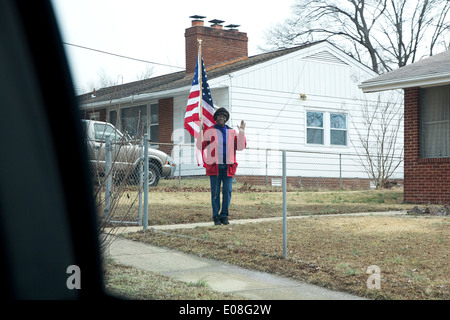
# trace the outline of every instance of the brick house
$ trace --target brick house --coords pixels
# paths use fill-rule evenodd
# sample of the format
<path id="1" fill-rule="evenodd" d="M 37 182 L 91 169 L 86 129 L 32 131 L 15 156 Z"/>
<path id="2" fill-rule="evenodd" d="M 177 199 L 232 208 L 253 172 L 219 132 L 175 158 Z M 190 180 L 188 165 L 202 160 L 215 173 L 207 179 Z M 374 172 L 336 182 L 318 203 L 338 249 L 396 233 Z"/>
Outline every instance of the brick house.
<path id="1" fill-rule="evenodd" d="M 417 203 L 450 204 L 450 199 L 450 50 L 367 80 L 359 86 L 365 92 L 371 92 L 396 89 L 404 89 L 404 198 L 406 202 Z"/>
<path id="2" fill-rule="evenodd" d="M 142 130 L 148 134 L 154 146 L 172 155 L 178 165 L 182 163 L 182 176 L 204 175 L 204 168 L 197 166 L 193 150 L 193 141 L 183 125 L 186 106 L 195 68 L 198 48 L 198 39 L 202 39 L 202 53 L 215 108 L 226 107 L 231 116 L 227 124 L 235 128 L 242 119 L 247 122 L 246 133 L 249 148 L 238 154 L 239 176 L 264 181 L 279 178 L 281 174 L 281 152 L 268 153 L 261 149 L 283 149 L 299 151 L 290 158 L 296 164 L 288 172 L 289 184 L 305 187 L 339 188 L 341 181 L 345 187 L 350 184 L 356 188 L 370 188 L 370 181 L 363 167 L 348 157 L 342 160 L 342 178 L 339 174 L 340 154 L 353 154 L 355 160 L 359 151 L 354 148 L 353 143 L 358 138 L 356 126 L 363 124 L 361 111 L 369 96 L 376 101 L 375 94 L 364 94 L 358 87 L 359 83 L 377 74 L 325 40 L 286 49 L 248 56 L 248 35 L 236 29 L 236 25 L 222 26 L 220 21 L 211 19 L 212 26 L 204 26 L 203 17 L 193 16 L 192 25 L 185 30 L 186 70 L 156 77 L 105 88 L 79 96 L 82 117 L 107 121 L 133 136 Z M 402 180 L 404 175 L 400 167 L 394 179 Z"/>
<path id="3" fill-rule="evenodd" d="M 197 60 L 198 44 L 197 39 L 202 39 L 204 44 L 202 54 L 210 78 L 219 76 L 228 73 L 237 68 L 242 68 L 278 56 L 276 54 L 260 59 L 251 59 L 236 67 L 235 63 L 248 58 L 247 34 L 236 29 L 234 25 L 228 29 L 224 29 L 220 20 L 213 20 L 211 27 L 205 27 L 202 16 L 192 16 L 192 27 L 185 29 L 185 44 L 186 70 L 156 77 L 105 88 L 89 93 L 77 96 L 81 107 L 81 118 L 86 119 L 92 119 L 110 122 L 120 129 L 129 132 L 132 136 L 137 134 L 137 128 L 133 127 L 135 122 L 136 114 L 138 114 L 144 124 L 143 130 L 149 134 L 151 140 L 161 144 L 159 148 L 170 154 L 172 150 L 172 146 L 162 145 L 173 143 L 174 121 L 174 101 L 183 96 L 187 97 L 192 81 Z M 186 136 L 184 140 L 190 140 Z"/>

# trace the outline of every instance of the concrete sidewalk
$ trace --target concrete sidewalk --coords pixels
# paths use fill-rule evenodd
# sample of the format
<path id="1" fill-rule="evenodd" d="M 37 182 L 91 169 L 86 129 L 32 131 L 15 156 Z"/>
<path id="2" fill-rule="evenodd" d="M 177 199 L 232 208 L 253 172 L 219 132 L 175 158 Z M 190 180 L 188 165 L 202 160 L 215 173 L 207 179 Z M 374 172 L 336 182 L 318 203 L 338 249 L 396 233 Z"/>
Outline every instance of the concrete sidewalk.
<path id="1" fill-rule="evenodd" d="M 109 249 L 110 256 L 119 263 L 154 272 L 187 282 L 195 282 L 199 281 L 206 282 L 214 291 L 232 293 L 239 297 L 256 300 L 365 300 L 362 298 L 344 293 L 338 292 L 292 280 L 283 277 L 261 272 L 249 270 L 217 261 L 183 253 L 169 249 L 149 245 L 134 241 L 123 239 L 119 237 L 113 241 Z M 191 228 L 204 225 L 211 226 L 211 222 L 185 225 L 155 226 L 150 228 L 163 230 L 179 228 Z M 257 222 L 274 220 L 280 218 L 270 218 L 269 219 L 237 220 L 231 222 L 234 224 Z M 402 215 L 406 212 L 386 212 L 382 213 L 376 213 L 348 214 L 351 215 Z M 134 232 L 142 229 L 142 227 L 126 227 L 118 232 Z M 302 217 L 289 217 L 297 219 Z"/>
<path id="2" fill-rule="evenodd" d="M 165 248 L 156 247 L 133 241 L 117 238 L 111 245 L 109 253 L 114 260 L 122 264 L 172 277 L 185 282 L 195 282 L 200 281 L 205 282 L 212 290 L 235 294 L 237 299 L 241 297 L 254 300 L 317 300 L 321 299 L 332 300 L 352 300 L 361 298 L 347 294 L 336 292 L 262 272 L 252 271 L 213 260 L 186 254 Z"/>

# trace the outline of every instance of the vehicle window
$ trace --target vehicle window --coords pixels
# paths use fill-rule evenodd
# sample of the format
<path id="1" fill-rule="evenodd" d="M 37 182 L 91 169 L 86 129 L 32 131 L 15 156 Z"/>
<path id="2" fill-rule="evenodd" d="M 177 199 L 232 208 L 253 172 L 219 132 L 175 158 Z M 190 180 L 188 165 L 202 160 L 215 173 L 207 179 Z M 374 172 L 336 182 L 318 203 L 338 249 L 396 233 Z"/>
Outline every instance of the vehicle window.
<path id="1" fill-rule="evenodd" d="M 106 124 L 95 124 L 94 126 L 95 134 L 95 138 L 96 140 L 105 141 L 108 137 L 113 141 L 121 141 L 122 137 L 121 133 L 111 126 Z"/>

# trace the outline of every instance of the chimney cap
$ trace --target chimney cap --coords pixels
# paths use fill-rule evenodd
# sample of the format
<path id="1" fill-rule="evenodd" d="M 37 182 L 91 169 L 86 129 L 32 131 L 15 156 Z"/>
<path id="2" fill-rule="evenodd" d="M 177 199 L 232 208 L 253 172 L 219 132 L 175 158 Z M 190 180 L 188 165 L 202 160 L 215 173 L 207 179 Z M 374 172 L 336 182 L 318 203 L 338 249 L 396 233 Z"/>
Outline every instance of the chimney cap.
<path id="1" fill-rule="evenodd" d="M 198 20 L 206 18 L 206 16 L 194 15 L 192 16 L 188 17 L 194 19 Z"/>
<path id="2" fill-rule="evenodd" d="M 241 25 L 231 24 L 230 24 L 224 27 L 232 29 L 234 29 L 240 26 Z"/>
<path id="3" fill-rule="evenodd" d="M 209 20 L 209 22 L 215 24 L 215 25 L 219 25 L 224 22 L 223 20 L 213 19 L 214 20 Z"/>

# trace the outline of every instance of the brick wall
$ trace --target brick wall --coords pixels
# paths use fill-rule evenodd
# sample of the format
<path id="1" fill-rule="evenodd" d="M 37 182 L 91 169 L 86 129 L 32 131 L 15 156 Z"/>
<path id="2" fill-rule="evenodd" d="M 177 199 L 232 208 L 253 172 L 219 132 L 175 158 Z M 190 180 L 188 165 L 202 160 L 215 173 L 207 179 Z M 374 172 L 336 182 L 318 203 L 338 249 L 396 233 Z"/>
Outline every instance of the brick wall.
<path id="1" fill-rule="evenodd" d="M 340 178 L 307 177 L 287 177 L 286 181 L 288 186 L 294 188 L 299 188 L 309 190 L 309 189 L 316 190 L 314 189 L 340 190 Z M 342 178 L 342 186 L 344 190 L 359 190 L 370 189 L 370 179 L 346 178 Z M 236 180 L 241 183 L 245 183 L 256 186 L 264 186 L 266 183 L 266 176 L 256 176 L 236 175 Z M 282 177 L 280 176 L 268 176 L 267 179 L 268 186 L 272 186 L 272 180 L 277 181 L 281 181 Z M 400 183 L 403 181 L 396 180 Z"/>
<path id="2" fill-rule="evenodd" d="M 202 39 L 202 54 L 204 62 L 206 68 L 215 64 L 248 56 L 248 38 L 246 33 L 240 32 L 237 30 L 226 30 L 219 27 L 208 27 L 201 25 L 195 25 L 185 30 L 186 56 L 186 74 L 194 73 L 197 60 L 198 48 L 198 43 L 197 39 Z"/>
<path id="3" fill-rule="evenodd" d="M 173 97 L 169 98 L 161 99 L 158 101 L 159 117 L 159 143 L 172 143 L 171 139 L 173 131 Z M 172 151 L 172 146 L 161 145 L 160 150 L 165 152 L 170 155 Z"/>
<path id="4" fill-rule="evenodd" d="M 90 118 L 91 113 L 99 113 L 99 119 L 97 119 L 95 120 L 102 121 L 106 121 L 106 109 L 100 109 L 96 110 L 82 110 L 80 115 L 81 117 L 81 119 L 85 119 L 89 120 Z"/>
<path id="5" fill-rule="evenodd" d="M 409 203 L 434 204 L 450 204 L 450 158 L 440 158 L 432 159 L 420 158 L 420 88 L 409 88 L 404 90 L 405 95 L 404 100 L 404 161 L 404 200 Z"/>

